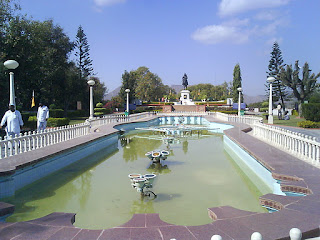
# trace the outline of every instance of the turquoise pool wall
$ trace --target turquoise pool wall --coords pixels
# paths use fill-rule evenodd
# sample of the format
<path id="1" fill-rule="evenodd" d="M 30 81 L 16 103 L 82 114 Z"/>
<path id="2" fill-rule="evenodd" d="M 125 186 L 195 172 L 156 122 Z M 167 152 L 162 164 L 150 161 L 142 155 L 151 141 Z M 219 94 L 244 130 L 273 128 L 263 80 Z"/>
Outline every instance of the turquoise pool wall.
<path id="1" fill-rule="evenodd" d="M 0 180 L 0 199 L 3 198 L 14 196 L 15 192 L 20 189 L 67 166 L 78 161 L 78 160 L 88 156 L 106 147 L 114 145 L 117 147 L 118 137 L 117 133 L 103 138 L 77 147 L 71 150 L 61 154 L 48 158 L 45 160 L 35 164 L 18 170 L 14 172 L 11 176 L 1 177 Z"/>
<path id="2" fill-rule="evenodd" d="M 248 153 L 238 145 L 225 135 L 222 137 L 224 138 L 225 148 L 226 151 L 240 168 L 263 194 L 268 193 L 270 189 L 274 194 L 285 195 L 281 190 L 280 184 L 272 177 L 272 173 L 262 165 L 254 158 Z M 266 185 L 269 189 L 266 189 L 265 187 Z"/>

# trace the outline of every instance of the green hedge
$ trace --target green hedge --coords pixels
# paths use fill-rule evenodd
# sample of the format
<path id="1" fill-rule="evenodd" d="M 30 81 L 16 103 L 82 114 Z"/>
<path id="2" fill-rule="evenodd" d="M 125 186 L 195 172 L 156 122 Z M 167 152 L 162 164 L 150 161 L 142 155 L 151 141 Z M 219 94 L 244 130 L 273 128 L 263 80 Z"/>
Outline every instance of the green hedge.
<path id="1" fill-rule="evenodd" d="M 267 112 L 268 110 L 268 108 L 264 107 L 262 109 L 261 107 L 259 111 L 262 112 Z"/>
<path id="2" fill-rule="evenodd" d="M 49 118 L 47 122 L 47 127 L 55 127 L 64 126 L 69 124 L 70 120 L 69 118 Z M 37 117 L 35 116 L 30 116 L 27 122 L 25 123 L 25 127 L 28 127 L 32 129 L 36 129 L 37 127 Z"/>
<path id="3" fill-rule="evenodd" d="M 73 111 L 68 111 L 67 114 L 68 118 L 73 118 L 82 117 L 86 117 L 90 114 L 85 110 L 75 110 Z"/>
<path id="4" fill-rule="evenodd" d="M 216 111 L 219 112 L 227 114 L 238 114 L 238 111 L 236 110 L 231 110 L 227 111 Z"/>
<path id="5" fill-rule="evenodd" d="M 304 121 L 298 122 L 298 126 L 304 128 L 320 128 L 320 122 L 315 122 L 307 120 L 308 121 Z"/>
<path id="6" fill-rule="evenodd" d="M 64 126 L 69 124 L 70 120 L 69 118 L 49 118 L 47 122 L 47 127 L 55 127 Z"/>
<path id="7" fill-rule="evenodd" d="M 320 122 L 320 103 L 310 103 L 306 104 L 302 104 L 302 114 L 306 120 L 309 120 L 315 122 Z"/>
<path id="8" fill-rule="evenodd" d="M 50 109 L 49 112 L 49 116 L 53 118 L 63 118 L 64 116 L 64 110 L 62 109 Z"/>

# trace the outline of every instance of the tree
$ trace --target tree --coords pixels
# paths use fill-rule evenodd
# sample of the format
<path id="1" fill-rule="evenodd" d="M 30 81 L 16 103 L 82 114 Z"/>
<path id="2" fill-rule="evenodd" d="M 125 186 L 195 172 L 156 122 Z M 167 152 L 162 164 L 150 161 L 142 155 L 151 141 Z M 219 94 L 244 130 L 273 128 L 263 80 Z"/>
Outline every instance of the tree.
<path id="1" fill-rule="evenodd" d="M 160 98 L 161 99 L 164 95 L 169 94 L 169 88 L 165 87 L 165 86 L 162 82 L 161 78 L 156 74 L 152 73 L 147 67 L 140 67 L 135 71 L 137 78 L 136 93 L 136 97 L 144 101 L 156 101 Z"/>
<path id="2" fill-rule="evenodd" d="M 233 84 L 232 92 L 233 102 L 237 103 L 238 101 L 238 97 L 239 93 L 237 89 L 237 88 L 242 87 L 242 82 L 240 66 L 239 64 L 236 64 L 234 68 L 233 75 L 233 81 L 232 86 Z M 241 102 L 243 102 L 243 95 L 241 95 Z"/>
<path id="3" fill-rule="evenodd" d="M 287 86 L 292 89 L 294 95 L 297 99 L 299 104 L 299 114 L 301 117 L 301 103 L 305 101 L 318 87 L 317 80 L 320 76 L 319 72 L 316 76 L 313 72 L 311 75 L 311 71 L 307 62 L 305 63 L 303 67 L 302 77 L 301 79 L 299 75 L 300 71 L 300 68 L 297 60 L 295 63 L 294 69 L 293 70 L 292 65 L 287 65 L 286 69 L 282 68 L 280 72 L 280 78 L 283 83 Z"/>
<path id="4" fill-rule="evenodd" d="M 119 96 L 122 104 L 126 102 L 126 96 L 127 96 L 125 91 L 126 89 L 130 89 L 129 100 L 129 102 L 132 102 L 135 98 L 136 87 L 137 81 L 137 77 L 135 72 L 133 71 L 127 72 L 126 69 L 123 75 L 122 73 L 122 85 L 119 92 Z"/>
<path id="5" fill-rule="evenodd" d="M 287 95 L 286 88 L 287 88 L 281 81 L 279 76 L 281 68 L 282 68 L 286 65 L 284 64 L 283 63 L 282 54 L 278 43 L 274 42 L 272 49 L 271 56 L 271 58 L 269 62 L 268 69 L 269 71 L 266 72 L 268 77 L 274 77 L 275 81 L 273 83 L 273 99 L 276 101 L 281 100 L 282 106 L 285 112 L 285 102 L 284 102 Z M 270 88 L 269 84 L 265 84 L 266 88 L 266 91 L 269 92 L 269 88 Z"/>
<path id="6" fill-rule="evenodd" d="M 97 103 L 99 102 L 103 102 L 105 96 L 107 92 L 107 88 L 103 82 L 102 83 L 98 77 L 90 77 L 95 81 L 94 90 L 94 102 Z"/>
<path id="7" fill-rule="evenodd" d="M 15 71 L 15 83 L 17 103 L 25 109 L 29 109 L 32 91 L 34 90 L 36 100 L 41 98 L 48 103 L 54 103 L 62 107 L 64 104 L 66 77 L 66 71 L 68 67 L 68 57 L 73 48 L 73 44 L 60 26 L 54 25 L 52 20 L 43 22 L 30 20 L 25 17 L 18 17 L 11 20 L 6 31 L 5 40 L 3 47 L 4 59 L 14 59 L 19 62 L 19 66 Z"/>
<path id="8" fill-rule="evenodd" d="M 86 78 L 91 75 L 93 75 L 92 61 L 90 58 L 90 53 L 89 55 L 90 48 L 86 35 L 81 25 L 80 25 L 77 32 L 75 44 L 76 53 L 74 54 L 78 57 L 77 58 L 76 62 L 79 69 L 79 73 L 80 77 L 82 77 Z"/>

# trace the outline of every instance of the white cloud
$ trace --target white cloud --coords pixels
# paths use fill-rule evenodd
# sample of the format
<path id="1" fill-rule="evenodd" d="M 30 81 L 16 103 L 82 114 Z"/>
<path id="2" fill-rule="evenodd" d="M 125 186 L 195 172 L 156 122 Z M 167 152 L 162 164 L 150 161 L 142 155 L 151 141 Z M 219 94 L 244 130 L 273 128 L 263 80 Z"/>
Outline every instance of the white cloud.
<path id="1" fill-rule="evenodd" d="M 206 44 L 215 44 L 223 42 L 229 42 L 239 44 L 247 42 L 249 37 L 249 34 L 242 31 L 238 28 L 234 26 L 222 25 L 211 25 L 196 30 L 192 35 L 192 38 L 197 41 L 199 41 Z"/>
<path id="2" fill-rule="evenodd" d="M 273 10 L 269 10 L 271 11 L 262 11 L 257 14 L 256 14 L 254 18 L 257 20 L 262 21 L 271 21 L 276 19 L 280 16 L 282 15 L 277 12 Z"/>
<path id="3" fill-rule="evenodd" d="M 229 16 L 248 11 L 253 10 L 267 8 L 272 8 L 282 6 L 287 4 L 292 0 L 222 0 L 219 5 L 219 14 L 222 16 Z"/>
<path id="4" fill-rule="evenodd" d="M 95 5 L 100 7 L 104 6 L 108 6 L 120 3 L 123 3 L 127 1 L 125 0 L 94 0 L 94 3 L 97 4 Z"/>

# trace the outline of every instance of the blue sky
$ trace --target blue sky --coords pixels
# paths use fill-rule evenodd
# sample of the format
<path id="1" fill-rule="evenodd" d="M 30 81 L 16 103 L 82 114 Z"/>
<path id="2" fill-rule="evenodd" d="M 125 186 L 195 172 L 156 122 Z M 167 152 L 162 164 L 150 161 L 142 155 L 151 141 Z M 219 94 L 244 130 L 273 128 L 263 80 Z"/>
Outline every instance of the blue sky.
<path id="1" fill-rule="evenodd" d="M 121 85 L 121 76 L 125 70 L 134 70 L 141 66 L 145 66 L 161 77 L 163 83 L 168 85 L 181 84 L 182 75 L 187 72 L 189 84 L 210 83 L 215 85 L 232 81 L 234 66 L 239 62 L 241 70 L 244 94 L 253 96 L 265 93 L 266 74 L 273 42 L 278 40 L 285 64 L 293 64 L 298 59 L 301 66 L 307 61 L 313 72 L 320 72 L 320 19 L 319 15 L 320 5 L 320 0 L 80 0 L 20 0 L 22 11 L 37 20 L 53 19 L 55 23 L 61 26 L 73 41 L 79 25 L 83 27 L 88 39 L 91 49 L 90 53 L 94 69 L 100 79 L 104 82 L 110 91 Z"/>

